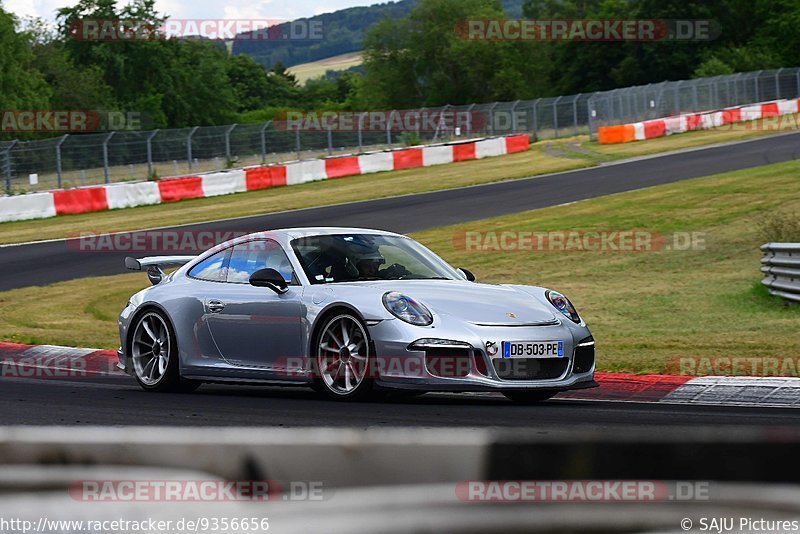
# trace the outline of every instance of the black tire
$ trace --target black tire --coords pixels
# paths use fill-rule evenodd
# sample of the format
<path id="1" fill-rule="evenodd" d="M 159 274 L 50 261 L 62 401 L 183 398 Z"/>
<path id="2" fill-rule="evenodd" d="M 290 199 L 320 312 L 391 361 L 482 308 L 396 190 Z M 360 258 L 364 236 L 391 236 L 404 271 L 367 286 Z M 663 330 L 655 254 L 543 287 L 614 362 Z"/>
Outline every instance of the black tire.
<path id="1" fill-rule="evenodd" d="M 340 401 L 355 401 L 372 400 L 374 381 L 372 375 L 374 367 L 373 363 L 372 344 L 366 325 L 356 314 L 348 310 L 337 310 L 324 317 L 321 322 L 320 327 L 314 335 L 310 353 L 314 372 L 314 378 L 313 389 L 328 399 Z M 326 337 L 331 329 L 339 326 L 343 322 L 348 323 L 357 333 L 360 350 L 352 353 L 364 357 L 365 361 L 353 359 L 353 366 L 348 366 L 347 371 L 354 374 L 357 379 L 359 369 L 363 371 L 362 377 L 352 389 L 348 390 L 344 386 L 349 382 L 338 383 L 342 378 L 338 376 L 332 377 L 332 371 L 328 370 L 336 357 L 322 349 L 321 345 L 329 346 L 331 339 Z M 340 368 L 352 360 L 349 350 L 346 355 L 347 361 L 340 364 Z M 344 357 L 340 352 L 339 360 L 343 361 Z M 343 336 L 340 341 L 345 341 Z"/>
<path id="2" fill-rule="evenodd" d="M 521 391 L 504 391 L 503 394 L 510 400 L 516 403 L 529 405 L 532 404 L 537 404 L 547 400 L 556 395 L 559 391 L 537 391 L 533 390 L 529 391 Z"/>
<path id="3" fill-rule="evenodd" d="M 189 393 L 197 389 L 202 384 L 196 381 L 185 379 L 180 376 L 178 349 L 175 334 L 170 322 L 164 313 L 156 309 L 149 309 L 137 317 L 133 327 L 129 347 L 134 376 L 140 387 L 146 391 L 155 392 Z M 152 366 L 148 366 L 147 351 L 147 342 L 151 342 L 150 352 L 153 356 Z M 157 373 L 155 366 L 161 363 L 160 358 L 163 349 L 166 360 L 166 365 L 159 365 Z"/>

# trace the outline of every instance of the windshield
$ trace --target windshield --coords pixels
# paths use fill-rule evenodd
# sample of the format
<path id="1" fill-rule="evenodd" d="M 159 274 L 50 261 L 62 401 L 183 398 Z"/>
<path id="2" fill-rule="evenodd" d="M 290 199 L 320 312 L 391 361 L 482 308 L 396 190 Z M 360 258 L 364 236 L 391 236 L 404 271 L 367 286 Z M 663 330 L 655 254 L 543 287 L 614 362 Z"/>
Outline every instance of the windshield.
<path id="1" fill-rule="evenodd" d="M 337 234 L 312 236 L 292 240 L 292 247 L 311 283 L 317 284 L 377 280 L 446 279 L 456 280 L 461 278 L 457 272 L 437 256 L 411 239 L 405 237 L 365 234 Z"/>

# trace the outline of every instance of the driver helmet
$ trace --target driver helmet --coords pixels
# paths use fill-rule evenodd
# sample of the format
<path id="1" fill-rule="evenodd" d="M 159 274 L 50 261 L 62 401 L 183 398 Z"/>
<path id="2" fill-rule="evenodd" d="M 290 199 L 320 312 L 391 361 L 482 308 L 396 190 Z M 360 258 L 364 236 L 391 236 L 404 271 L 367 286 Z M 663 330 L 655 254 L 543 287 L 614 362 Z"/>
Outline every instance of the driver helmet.
<path id="1" fill-rule="evenodd" d="M 365 247 L 360 246 L 354 251 L 353 258 L 353 264 L 360 268 L 359 266 L 364 265 L 364 262 L 369 262 L 376 269 L 387 262 L 376 246 L 372 246 Z"/>
<path id="2" fill-rule="evenodd" d="M 356 257 L 356 263 L 364 261 L 373 261 L 378 263 L 382 265 L 386 262 L 385 258 L 383 257 L 377 249 L 367 252 Z"/>

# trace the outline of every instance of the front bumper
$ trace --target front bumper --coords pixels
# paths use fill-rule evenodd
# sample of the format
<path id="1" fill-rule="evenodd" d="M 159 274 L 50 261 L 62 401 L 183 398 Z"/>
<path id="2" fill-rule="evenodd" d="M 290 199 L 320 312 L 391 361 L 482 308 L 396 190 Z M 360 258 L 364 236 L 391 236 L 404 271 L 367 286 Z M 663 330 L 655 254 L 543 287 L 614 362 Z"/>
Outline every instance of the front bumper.
<path id="1" fill-rule="evenodd" d="M 412 326 L 398 320 L 382 321 L 369 329 L 374 342 L 378 371 L 374 374 L 378 386 L 382 388 L 433 391 L 490 391 L 535 390 L 559 391 L 597 387 L 595 380 L 594 342 L 586 325 L 566 324 L 566 320 L 555 326 L 509 327 L 483 326 L 444 321 L 435 329 Z M 432 357 L 430 352 L 414 349 L 409 345 L 420 338 L 451 340 L 464 346 L 461 357 L 468 362 L 457 376 L 445 376 L 430 365 Z M 504 359 L 499 353 L 490 356 L 485 349 L 490 342 L 498 345 L 504 341 L 555 341 L 564 341 L 564 358 Z M 535 371 L 511 376 L 502 372 L 505 365 L 526 364 Z M 590 346 L 591 352 L 589 359 L 586 352 Z"/>

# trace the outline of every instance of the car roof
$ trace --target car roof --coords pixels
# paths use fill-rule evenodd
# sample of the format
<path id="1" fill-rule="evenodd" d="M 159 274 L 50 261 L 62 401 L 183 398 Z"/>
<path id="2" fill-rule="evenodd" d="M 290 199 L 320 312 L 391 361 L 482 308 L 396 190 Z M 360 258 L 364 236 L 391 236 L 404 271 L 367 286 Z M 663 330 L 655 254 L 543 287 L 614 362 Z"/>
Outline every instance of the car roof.
<path id="1" fill-rule="evenodd" d="M 362 228 L 346 227 L 302 227 L 298 228 L 293 228 L 276 230 L 273 232 L 279 232 L 284 234 L 291 239 L 320 235 L 353 234 L 385 235 L 403 237 L 402 235 L 391 232 L 380 230 Z"/>
<path id="2" fill-rule="evenodd" d="M 227 247 L 259 238 L 268 238 L 276 240 L 280 242 L 284 245 L 288 245 L 289 241 L 300 238 L 323 235 L 352 234 L 382 235 L 400 237 L 406 238 L 403 235 L 381 230 L 347 227 L 299 227 L 297 228 L 288 228 L 258 232 L 243 235 L 219 244 L 205 252 L 203 256 Z"/>

